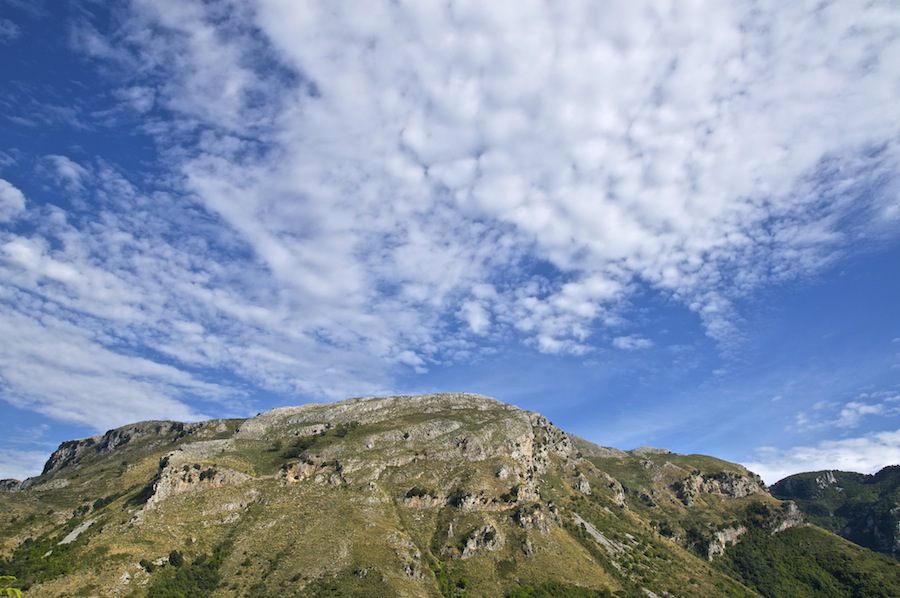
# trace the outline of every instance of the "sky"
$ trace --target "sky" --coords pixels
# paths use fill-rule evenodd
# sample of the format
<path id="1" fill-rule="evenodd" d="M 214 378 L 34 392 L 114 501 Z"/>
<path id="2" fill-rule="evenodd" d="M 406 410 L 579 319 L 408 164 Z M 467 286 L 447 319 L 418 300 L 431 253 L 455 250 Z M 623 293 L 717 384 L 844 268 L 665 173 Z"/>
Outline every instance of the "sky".
<path id="1" fill-rule="evenodd" d="M 541 413 L 564 429 L 605 446 L 627 449 L 646 445 L 712 455 L 747 465 L 770 483 L 795 472 L 828 469 L 872 472 L 900 460 L 900 4 L 894 1 L 711 1 L 228 0 L 0 0 L 0 420 L 0 478 L 36 476 L 57 444 L 140 420 L 247 417 L 275 407 L 366 396 L 454 391 L 476 392 Z"/>

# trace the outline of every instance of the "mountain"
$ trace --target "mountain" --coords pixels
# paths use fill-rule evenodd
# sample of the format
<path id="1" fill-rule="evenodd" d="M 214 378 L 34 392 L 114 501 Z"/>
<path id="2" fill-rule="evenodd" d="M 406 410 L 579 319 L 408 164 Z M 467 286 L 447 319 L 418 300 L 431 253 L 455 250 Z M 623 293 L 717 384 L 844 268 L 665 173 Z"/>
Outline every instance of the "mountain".
<path id="1" fill-rule="evenodd" d="M 809 521 L 862 546 L 900 558 L 900 466 L 889 466 L 872 475 L 838 471 L 821 471 L 792 475 L 774 484 L 770 489 L 772 494 L 781 499 L 794 501 Z"/>
<path id="2" fill-rule="evenodd" d="M 900 596 L 900 569 L 890 557 L 856 546 L 816 526 L 804 525 L 795 504 L 771 497 L 758 477 L 740 466 L 713 458 L 645 448 L 627 452 L 601 447 L 561 431 L 542 416 L 474 394 L 437 394 L 413 397 L 363 398 L 328 404 L 279 408 L 246 420 L 215 420 L 199 423 L 145 422 L 122 427 L 100 436 L 62 443 L 36 479 L 3 483 L 0 498 L 0 575 L 15 575 L 28 596 L 641 596 Z"/>

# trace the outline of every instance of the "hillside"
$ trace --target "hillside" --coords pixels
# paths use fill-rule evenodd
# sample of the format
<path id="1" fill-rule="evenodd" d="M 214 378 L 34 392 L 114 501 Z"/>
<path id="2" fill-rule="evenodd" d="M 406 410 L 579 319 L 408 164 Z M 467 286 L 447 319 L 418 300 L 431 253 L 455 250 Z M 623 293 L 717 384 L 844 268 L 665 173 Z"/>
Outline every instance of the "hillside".
<path id="1" fill-rule="evenodd" d="M 1 574 L 16 575 L 27 596 L 663 596 L 777 596 L 785 586 L 796 595 L 900 596 L 900 573 L 892 559 L 855 546 L 819 528 L 802 525 L 798 509 L 767 494 L 759 478 L 738 465 L 707 457 L 646 448 L 628 452 L 600 447 L 566 433 L 539 415 L 474 394 L 440 394 L 414 397 L 369 398 L 277 409 L 246 420 L 216 420 L 202 423 L 146 422 L 113 430 L 101 436 L 63 443 L 49 460 L 42 475 L 19 484 L 7 482 L 0 494 Z M 775 553 L 793 563 L 772 580 L 765 562 Z M 800 547 L 815 544 L 817 553 L 808 558 Z"/>
<path id="2" fill-rule="evenodd" d="M 771 486 L 771 493 L 778 498 L 794 501 L 809 521 L 862 546 L 900 558 L 900 466 L 890 466 L 872 475 L 838 471 L 821 471 L 797 474 L 784 479 Z"/>

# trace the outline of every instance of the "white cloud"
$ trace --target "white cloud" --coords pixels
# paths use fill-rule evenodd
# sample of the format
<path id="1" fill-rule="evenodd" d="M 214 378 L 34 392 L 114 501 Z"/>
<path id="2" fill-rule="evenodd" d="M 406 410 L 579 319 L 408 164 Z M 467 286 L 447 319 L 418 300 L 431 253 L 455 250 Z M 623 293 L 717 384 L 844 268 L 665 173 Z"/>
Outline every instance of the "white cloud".
<path id="1" fill-rule="evenodd" d="M 614 338 L 612 342 L 615 347 L 624 350 L 632 350 L 645 349 L 653 346 L 653 342 L 649 339 L 633 335 L 623 336 Z"/>
<path id="2" fill-rule="evenodd" d="M 59 155 L 49 155 L 45 158 L 52 170 L 52 173 L 57 180 L 71 191 L 80 190 L 84 179 L 89 176 L 89 171 L 84 167 L 65 156 Z"/>
<path id="3" fill-rule="evenodd" d="M 882 419 L 900 414 L 900 395 L 892 391 L 862 392 L 852 400 L 844 402 L 834 401 L 829 402 L 821 401 L 816 402 L 809 411 L 798 413 L 795 418 L 795 428 L 802 431 L 819 430 L 832 428 L 851 429 L 859 427 L 866 419 L 879 415 Z"/>
<path id="4" fill-rule="evenodd" d="M 41 451 L 2 448 L 0 451 L 0 479 L 14 479 L 22 481 L 29 477 L 37 475 L 42 471 L 43 467 L 49 456 L 49 453 Z"/>
<path id="5" fill-rule="evenodd" d="M 137 112 L 142 114 L 151 110 L 155 102 L 155 89 L 148 87 L 134 86 L 118 90 L 115 95 L 119 99 Z"/>
<path id="6" fill-rule="evenodd" d="M 417 163 L 429 178 L 407 179 L 390 197 L 401 204 L 411 183 L 417 203 L 430 203 L 428 182 L 451 191 L 458 221 L 487 217 L 511 226 L 515 243 L 532 243 L 540 255 L 575 278 L 523 306 L 547 326 L 524 325 L 544 347 L 582 348 L 585 334 L 601 315 L 603 304 L 628 292 L 627 282 L 638 278 L 681 298 L 700 315 L 711 335 L 724 340 L 735 332 L 731 299 L 772 279 L 800 275 L 827 263 L 840 236 L 835 227 L 856 196 L 851 181 L 883 160 L 897 165 L 893 144 L 878 160 L 861 159 L 871 144 L 892 143 L 884 128 L 897 122 L 861 109 L 872 102 L 894 114 L 889 82 L 898 68 L 888 58 L 898 14 L 884 7 L 869 12 L 835 4 L 814 15 L 797 6 L 761 13 L 746 12 L 742 6 L 718 3 L 643 12 L 629 3 L 610 6 L 601 16 L 571 6 L 548 11 L 539 3 L 520 5 L 513 12 L 475 3 L 444 10 L 377 5 L 365 22 L 313 3 L 298 11 L 291 2 L 263 2 L 257 18 L 287 62 L 316 83 L 322 94 L 316 101 L 299 99 L 284 129 L 283 142 L 309 144 L 311 140 L 367 139 L 366 145 L 312 144 L 352 167 L 346 174 L 396 182 L 379 164 L 392 156 Z M 559 300 L 597 277 L 618 281 L 618 292 L 577 302 Z M 821 161 L 827 159 L 847 174 L 822 180 Z M 857 31 L 869 31 L 879 43 L 864 42 Z"/>
<path id="7" fill-rule="evenodd" d="M 869 404 L 855 401 L 851 401 L 843 407 L 835 424 L 839 427 L 846 428 L 852 428 L 857 427 L 862 419 L 867 416 L 876 415 L 884 415 L 886 411 L 885 404 Z"/>
<path id="8" fill-rule="evenodd" d="M 476 301 L 468 301 L 462 304 L 460 312 L 460 316 L 467 324 L 472 332 L 476 334 L 483 334 L 489 329 L 491 322 L 490 317 L 487 311 L 481 303 Z"/>
<path id="9" fill-rule="evenodd" d="M 16 40 L 21 35 L 21 29 L 13 22 L 4 18 L 0 18 L 0 43 L 5 44 Z"/>
<path id="10" fill-rule="evenodd" d="M 779 449 L 768 447 L 758 449 L 756 459 L 742 463 L 749 469 L 761 475 L 767 484 L 772 484 L 788 475 L 809 471 L 832 470 L 851 471 L 863 473 L 873 473 L 886 466 L 900 464 L 900 430 L 876 433 L 854 438 L 822 441 L 813 446 L 798 446 L 787 449 Z"/>
<path id="11" fill-rule="evenodd" d="M 130 357 L 110 351 L 72 326 L 45 316 L 42 322 L 4 313 L 0 316 L 0 332 L 5 340 L 0 350 L 0 374 L 4 389 L 4 398 L 15 405 L 33 410 L 58 420 L 76 422 L 94 429 L 104 430 L 137 420 L 162 419 L 198 420 L 204 416 L 175 398 L 183 392 L 211 396 L 223 395 L 223 389 L 195 380 L 182 371 L 139 357 Z"/>
<path id="12" fill-rule="evenodd" d="M 8 222 L 12 220 L 21 212 L 25 209 L 25 198 L 20 190 L 4 179 L 0 179 L 0 222 Z"/>

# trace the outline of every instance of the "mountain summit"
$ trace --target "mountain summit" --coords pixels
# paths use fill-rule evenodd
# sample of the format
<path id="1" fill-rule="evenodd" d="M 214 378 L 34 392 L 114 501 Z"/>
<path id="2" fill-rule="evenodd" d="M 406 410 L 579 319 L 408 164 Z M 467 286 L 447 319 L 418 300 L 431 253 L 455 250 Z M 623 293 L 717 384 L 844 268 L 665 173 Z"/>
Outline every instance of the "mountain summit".
<path id="1" fill-rule="evenodd" d="M 245 420 L 214 420 L 200 423 L 144 422 L 112 430 L 104 435 L 62 443 L 39 476 L 20 483 L 7 482 L 0 497 L 3 560 L 0 574 L 15 575 L 33 596 L 524 596 L 845 595 L 892 596 L 900 594 L 900 573 L 892 559 L 851 544 L 815 526 L 805 525 L 795 504 L 771 497 L 758 477 L 738 465 L 709 457 L 645 448 L 628 452 L 598 446 L 562 431 L 540 415 L 475 394 L 442 394 L 353 399 L 336 403 L 279 408 Z"/>

